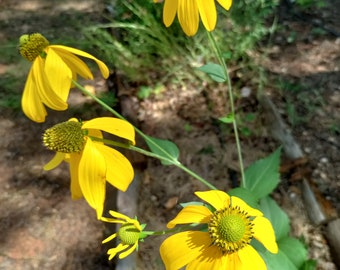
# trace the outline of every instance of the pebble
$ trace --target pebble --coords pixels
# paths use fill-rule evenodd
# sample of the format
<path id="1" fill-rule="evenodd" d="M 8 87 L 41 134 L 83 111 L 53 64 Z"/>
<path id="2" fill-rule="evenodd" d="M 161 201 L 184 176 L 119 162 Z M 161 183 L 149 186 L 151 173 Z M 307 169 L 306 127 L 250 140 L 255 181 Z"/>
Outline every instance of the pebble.
<path id="1" fill-rule="evenodd" d="M 327 157 L 324 157 L 320 159 L 320 162 L 323 163 L 328 163 L 329 161 Z"/>

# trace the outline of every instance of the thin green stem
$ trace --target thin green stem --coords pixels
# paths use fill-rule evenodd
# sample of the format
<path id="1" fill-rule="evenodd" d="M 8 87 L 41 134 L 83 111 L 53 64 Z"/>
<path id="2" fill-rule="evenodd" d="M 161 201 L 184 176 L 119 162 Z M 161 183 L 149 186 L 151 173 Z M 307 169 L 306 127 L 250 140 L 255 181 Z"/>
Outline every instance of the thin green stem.
<path id="1" fill-rule="evenodd" d="M 140 130 L 134 126 L 133 126 L 136 132 L 145 140 L 149 143 L 159 148 L 159 149 L 165 156 L 159 155 L 153 152 L 148 151 L 135 146 L 104 139 L 94 138 L 93 139 L 102 141 L 110 145 L 116 146 L 132 150 L 140 153 L 147 156 L 159 159 L 176 166 L 184 171 L 211 189 L 217 190 L 217 188 L 206 180 L 194 172 L 183 165 L 169 153 L 158 145 L 154 143 L 150 137 L 146 135 Z M 123 116 L 97 97 L 88 91 L 80 84 L 73 80 L 74 85 L 79 89 L 85 94 L 89 96 L 104 108 L 110 112 L 115 116 L 123 120 L 127 120 Z"/>
<path id="2" fill-rule="evenodd" d="M 243 160 L 241 147 L 236 118 L 235 112 L 233 92 L 231 82 L 227 65 L 222 56 L 222 54 L 212 34 L 212 32 L 207 31 L 209 39 L 214 50 L 217 58 L 219 60 L 220 64 L 223 68 L 225 73 L 225 77 L 227 78 L 227 85 L 230 104 L 230 108 L 233 119 L 232 123 L 233 123 L 234 134 L 235 138 L 238 155 L 240 169 L 241 175 L 241 186 L 243 187 L 245 183 L 245 178 Z"/>
<path id="3" fill-rule="evenodd" d="M 197 230 L 197 227 L 203 227 L 200 225 L 195 225 L 189 224 L 191 225 L 186 225 L 178 227 L 172 229 L 157 231 L 143 231 L 143 234 L 150 235 L 148 236 L 157 235 L 163 235 L 171 233 L 176 233 L 189 230 L 189 229 L 193 230 L 193 229 Z"/>

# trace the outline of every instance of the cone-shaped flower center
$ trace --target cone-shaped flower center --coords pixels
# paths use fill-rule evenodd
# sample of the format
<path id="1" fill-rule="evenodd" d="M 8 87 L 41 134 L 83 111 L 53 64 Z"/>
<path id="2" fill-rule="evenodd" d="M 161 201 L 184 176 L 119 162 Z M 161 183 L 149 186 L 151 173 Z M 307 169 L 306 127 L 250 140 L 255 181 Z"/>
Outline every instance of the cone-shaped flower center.
<path id="1" fill-rule="evenodd" d="M 208 225 L 209 234 L 212 240 L 213 244 L 219 247 L 223 253 L 232 253 L 237 251 L 245 246 L 249 244 L 253 236 L 252 227 L 253 226 L 249 216 L 245 211 L 241 211 L 239 207 L 228 207 L 218 211 L 215 211 Z"/>
<path id="2" fill-rule="evenodd" d="M 36 57 L 37 57 L 43 53 L 44 48 L 46 48 L 49 44 L 48 40 L 45 37 L 38 33 L 33 33 L 35 34 L 26 34 L 21 36 L 20 39 L 20 54 L 26 59 L 30 61 L 34 61 Z"/>
<path id="3" fill-rule="evenodd" d="M 134 244 L 139 240 L 140 232 L 138 228 L 136 228 L 134 224 L 128 223 L 124 223 L 120 228 L 118 231 L 118 235 L 121 240 L 123 244 L 129 245 L 133 245 Z"/>
<path id="4" fill-rule="evenodd" d="M 46 130 L 43 136 L 43 144 L 49 149 L 57 152 L 68 153 L 73 153 L 82 151 L 85 142 L 83 129 L 82 131 L 81 126 L 81 122 L 69 121 L 67 122 L 60 123 Z"/>

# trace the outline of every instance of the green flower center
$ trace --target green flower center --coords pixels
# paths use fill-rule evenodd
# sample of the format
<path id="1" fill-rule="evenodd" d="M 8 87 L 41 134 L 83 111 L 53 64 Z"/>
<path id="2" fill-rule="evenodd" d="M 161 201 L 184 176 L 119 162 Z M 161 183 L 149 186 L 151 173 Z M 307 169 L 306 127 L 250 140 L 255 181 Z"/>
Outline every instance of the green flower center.
<path id="1" fill-rule="evenodd" d="M 20 42 L 20 53 L 23 57 L 29 61 L 34 61 L 39 55 L 43 55 L 44 54 L 44 50 L 49 44 L 48 40 L 43 36 L 39 33 L 35 33 L 33 34 L 26 34 L 21 36 L 19 40 Z"/>
<path id="2" fill-rule="evenodd" d="M 238 206 L 234 207 L 231 206 L 218 211 L 215 211 L 208 225 L 208 229 L 213 245 L 218 246 L 223 253 L 232 253 L 236 252 L 240 249 L 249 244 L 253 236 L 252 227 L 253 225 L 251 219 L 245 211 L 241 211 Z"/>
<path id="3" fill-rule="evenodd" d="M 60 123 L 46 130 L 43 136 L 43 144 L 49 149 L 57 152 L 68 153 L 77 153 L 83 150 L 84 145 L 85 141 L 84 136 L 84 132 L 81 128 L 81 122 L 69 121 L 67 122 Z"/>
<path id="4" fill-rule="evenodd" d="M 121 240 L 123 244 L 130 245 L 132 245 L 139 241 L 140 231 L 135 226 L 135 225 L 130 223 L 126 223 L 122 225 L 118 231 L 118 235 Z"/>

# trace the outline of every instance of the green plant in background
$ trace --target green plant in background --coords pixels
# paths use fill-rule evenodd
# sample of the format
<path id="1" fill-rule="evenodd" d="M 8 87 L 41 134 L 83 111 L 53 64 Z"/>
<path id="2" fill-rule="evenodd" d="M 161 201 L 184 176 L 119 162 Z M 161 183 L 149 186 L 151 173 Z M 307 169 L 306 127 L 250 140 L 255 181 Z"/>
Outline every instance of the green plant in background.
<path id="1" fill-rule="evenodd" d="M 114 66 L 132 81 L 147 82 L 151 85 L 156 78 L 159 83 L 169 82 L 181 84 L 188 80 L 199 82 L 201 74 L 191 69 L 202 65 L 202 61 L 209 61 L 215 57 L 209 48 L 209 44 L 205 32 L 200 31 L 190 39 L 181 33 L 179 24 L 175 22 L 167 29 L 160 24 L 162 11 L 160 6 L 144 0 L 125 1 L 119 6 L 114 6 L 116 2 L 112 0 L 107 3 L 110 11 L 106 18 L 108 22 L 103 24 L 97 25 L 84 29 L 84 34 L 110 65 Z M 241 65 L 248 65 L 247 61 L 251 61 L 247 52 L 253 49 L 261 39 L 271 31 L 265 24 L 268 17 L 273 14 L 277 5 L 277 0 L 264 1 L 260 0 L 254 1 L 242 0 L 235 2 L 231 15 L 218 22 L 218 27 L 215 31 L 214 35 L 225 59 L 233 62 L 242 60 Z M 226 12 L 219 8 L 220 13 Z"/>
<path id="2" fill-rule="evenodd" d="M 286 111 L 289 122 L 293 127 L 301 124 L 309 122 L 316 113 L 317 109 L 325 105 L 325 102 L 321 94 L 319 89 L 315 89 L 311 88 L 307 85 L 292 82 L 285 80 L 280 79 L 278 83 L 278 89 L 280 89 L 286 101 L 285 103 L 286 105 L 285 111 Z"/>
<path id="3" fill-rule="evenodd" d="M 321 8 L 326 6 L 326 2 L 323 0 L 295 0 L 296 4 L 300 6 L 302 8 L 307 9 L 305 8 L 310 8 L 314 7 Z"/>

